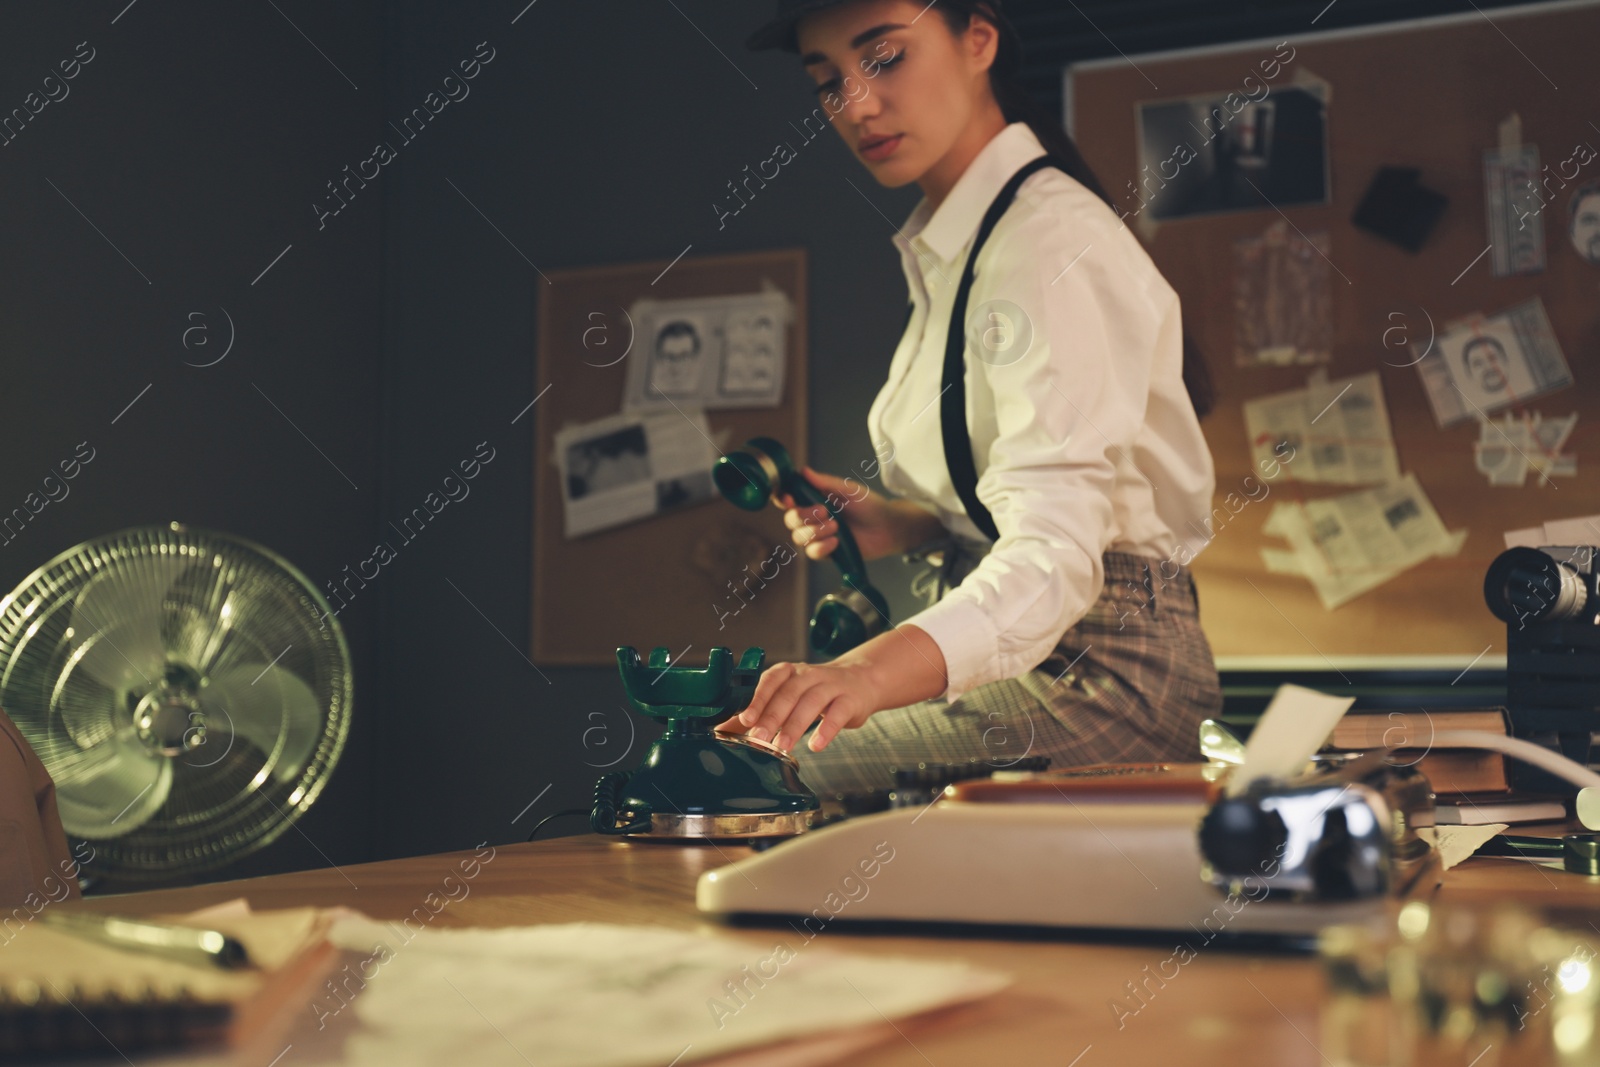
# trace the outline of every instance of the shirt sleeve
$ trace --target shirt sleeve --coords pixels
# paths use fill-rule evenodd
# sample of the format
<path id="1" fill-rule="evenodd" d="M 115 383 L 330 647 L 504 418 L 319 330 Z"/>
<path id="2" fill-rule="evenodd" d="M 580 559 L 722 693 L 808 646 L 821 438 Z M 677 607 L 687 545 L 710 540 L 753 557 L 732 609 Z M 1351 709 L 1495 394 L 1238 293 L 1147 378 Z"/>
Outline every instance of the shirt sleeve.
<path id="1" fill-rule="evenodd" d="M 1097 599 L 1105 582 L 1102 553 L 1116 536 L 1111 493 L 1120 468 L 1124 477 L 1140 477 L 1131 457 L 1146 411 L 1154 353 L 1165 329 L 1176 329 L 1176 307 L 1157 305 L 1147 293 L 1145 277 L 1131 268 L 1125 234 L 1085 213 L 1069 215 L 1017 201 L 1018 222 L 1002 236 L 998 227 L 985 247 L 968 304 L 968 323 L 994 306 L 1022 317 L 1033 333 L 1030 347 L 1012 362 L 977 358 L 969 340 L 968 386 L 994 403 L 995 436 L 976 488 L 978 499 L 991 511 L 999 537 L 980 564 L 940 600 L 906 621 L 925 629 L 944 654 L 951 702 L 979 684 L 1022 675 L 1040 664 Z M 990 302 L 1010 301 L 1012 310 Z"/>

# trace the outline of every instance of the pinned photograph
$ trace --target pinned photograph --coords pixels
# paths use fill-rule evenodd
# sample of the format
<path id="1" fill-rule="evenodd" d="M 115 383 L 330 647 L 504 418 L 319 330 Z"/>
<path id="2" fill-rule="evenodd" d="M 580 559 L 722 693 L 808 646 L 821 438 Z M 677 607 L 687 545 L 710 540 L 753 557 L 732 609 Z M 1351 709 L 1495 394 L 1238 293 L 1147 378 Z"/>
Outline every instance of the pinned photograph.
<path id="1" fill-rule="evenodd" d="M 1221 92 L 1172 100 L 1139 103 L 1137 114 L 1142 208 L 1162 220 L 1237 211 L 1325 203 L 1329 198 L 1326 102 L 1320 87 L 1307 85 L 1281 89 L 1257 99 Z"/>
<path id="2" fill-rule="evenodd" d="M 1449 323 L 1416 364 L 1438 425 L 1444 428 L 1472 418 L 1485 418 L 1491 413 L 1572 384 L 1573 376 L 1540 299 L 1536 297 L 1493 316 L 1475 316 Z"/>
<path id="3" fill-rule="evenodd" d="M 568 500 L 583 500 L 605 492 L 627 487 L 651 479 L 649 453 L 642 424 L 633 424 L 622 429 L 597 436 L 575 440 L 565 448 L 565 478 Z"/>
<path id="4" fill-rule="evenodd" d="M 555 434 L 554 460 L 561 472 L 565 537 L 572 538 L 643 519 L 711 499 L 715 494 L 710 472 L 716 456 L 704 415 L 699 411 L 638 415 L 618 414 L 586 424 L 565 426 Z"/>
<path id="5" fill-rule="evenodd" d="M 706 316 L 689 313 L 667 316 L 656 329 L 648 360 L 649 372 L 647 395 L 686 400 L 697 398 L 700 392 L 704 366 L 709 362 L 706 339 L 709 333 Z"/>
<path id="6" fill-rule="evenodd" d="M 635 330 L 635 342 L 629 353 L 622 408 L 626 411 L 776 407 L 781 402 L 786 361 L 785 341 L 792 314 L 792 301 L 779 290 L 743 294 L 663 300 L 649 298 L 636 301 L 628 311 Z"/>
<path id="7" fill-rule="evenodd" d="M 1591 265 L 1600 266 L 1600 180 L 1583 185 L 1575 191 L 1570 202 L 1569 217 L 1569 239 L 1575 251 Z"/>

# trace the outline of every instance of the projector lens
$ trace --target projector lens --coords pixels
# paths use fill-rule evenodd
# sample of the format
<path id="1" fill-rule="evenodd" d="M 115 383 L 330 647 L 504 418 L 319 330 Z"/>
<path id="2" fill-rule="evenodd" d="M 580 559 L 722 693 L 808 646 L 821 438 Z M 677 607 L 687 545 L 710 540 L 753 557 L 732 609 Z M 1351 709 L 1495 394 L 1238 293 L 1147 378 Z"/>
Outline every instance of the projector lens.
<path id="1" fill-rule="evenodd" d="M 1519 547 L 1507 550 L 1492 562 L 1486 575 L 1484 591 L 1487 606 L 1496 617 L 1509 624 L 1562 621 L 1574 618 L 1583 610 L 1588 598 L 1584 577 L 1573 567 L 1538 549 Z"/>

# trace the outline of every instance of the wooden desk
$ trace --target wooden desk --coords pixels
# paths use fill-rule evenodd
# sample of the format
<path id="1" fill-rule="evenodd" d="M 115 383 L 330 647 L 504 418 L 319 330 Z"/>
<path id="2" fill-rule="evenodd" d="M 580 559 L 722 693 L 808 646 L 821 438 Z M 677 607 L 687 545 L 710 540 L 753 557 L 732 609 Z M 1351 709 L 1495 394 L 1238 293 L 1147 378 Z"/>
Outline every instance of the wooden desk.
<path id="1" fill-rule="evenodd" d="M 1172 945 L 891 936 L 828 930 L 816 940 L 844 951 L 965 961 L 1013 973 L 1016 985 L 989 1000 L 901 1027 L 904 1036 L 841 1063 L 917 1067 L 983 1064 L 1121 1065 L 1206 1064 L 1322 1067 L 1327 1061 L 1317 1048 L 1324 983 L 1315 959 L 1206 947 L 1166 982 L 1146 978 L 1172 955 Z M 661 925 L 737 937 L 764 951 L 802 939 L 787 927 L 732 929 L 702 918 L 692 905 L 696 880 L 702 872 L 748 854 L 743 848 L 615 842 L 586 836 L 497 847 L 471 880 L 430 920 L 433 926 L 488 926 L 585 921 Z M 461 878 L 460 864 L 475 854 L 462 852 L 87 900 L 83 907 L 139 914 L 185 911 L 245 896 L 256 909 L 308 905 L 347 905 L 378 919 L 399 920 L 421 906 L 429 893 L 445 894 L 445 877 Z M 1441 893 L 1455 899 L 1502 897 L 1594 906 L 1600 916 L 1600 879 L 1543 870 L 1515 860 L 1473 859 L 1447 873 Z M 1145 983 L 1144 1006 L 1131 996 L 1129 983 Z"/>

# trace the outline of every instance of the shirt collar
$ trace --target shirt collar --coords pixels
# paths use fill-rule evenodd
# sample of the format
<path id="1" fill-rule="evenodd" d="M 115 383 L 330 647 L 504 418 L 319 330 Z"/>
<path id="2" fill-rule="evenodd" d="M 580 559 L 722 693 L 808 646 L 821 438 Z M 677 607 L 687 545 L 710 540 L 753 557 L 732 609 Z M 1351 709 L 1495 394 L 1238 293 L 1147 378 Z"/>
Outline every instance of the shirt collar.
<path id="1" fill-rule="evenodd" d="M 919 201 L 902 228 L 892 239 L 897 247 L 914 255 L 930 253 L 945 265 L 951 263 L 976 232 L 985 212 L 1008 180 L 1025 164 L 1046 153 L 1041 143 L 1026 122 L 1011 122 L 990 140 L 962 173 L 949 193 L 934 211 L 926 195 Z"/>

